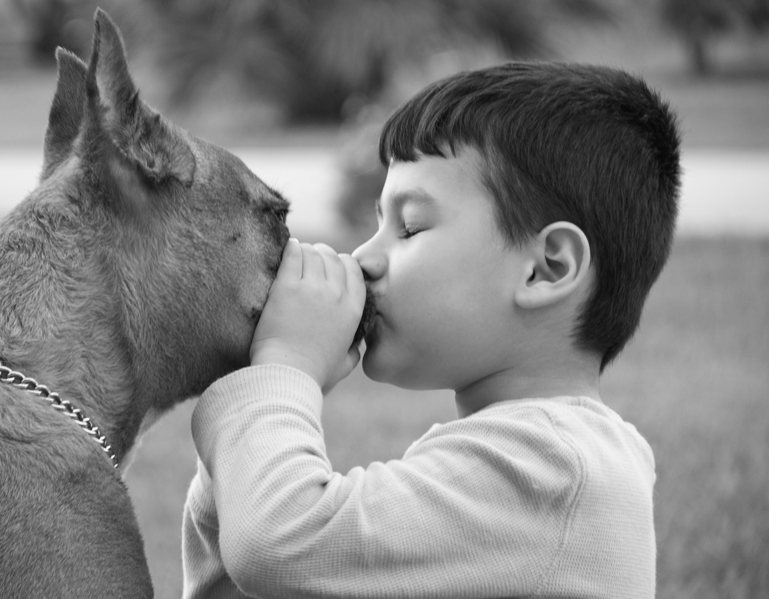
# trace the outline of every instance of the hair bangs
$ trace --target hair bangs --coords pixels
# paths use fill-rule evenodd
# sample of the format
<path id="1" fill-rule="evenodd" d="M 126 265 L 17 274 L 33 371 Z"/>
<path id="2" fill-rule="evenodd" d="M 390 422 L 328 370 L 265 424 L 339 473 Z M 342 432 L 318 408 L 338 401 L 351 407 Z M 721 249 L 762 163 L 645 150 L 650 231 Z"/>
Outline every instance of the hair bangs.
<path id="1" fill-rule="evenodd" d="M 467 123 L 467 116 L 473 112 L 466 111 L 462 97 L 454 88 L 451 81 L 445 80 L 433 84 L 399 108 L 386 122 L 381 132 L 379 144 L 379 159 L 386 168 L 391 160 L 402 161 L 415 161 L 422 155 L 446 157 L 447 151 L 456 156 L 458 147 L 470 143 L 477 145 L 480 141 L 479 132 L 473 130 L 472 124 Z"/>

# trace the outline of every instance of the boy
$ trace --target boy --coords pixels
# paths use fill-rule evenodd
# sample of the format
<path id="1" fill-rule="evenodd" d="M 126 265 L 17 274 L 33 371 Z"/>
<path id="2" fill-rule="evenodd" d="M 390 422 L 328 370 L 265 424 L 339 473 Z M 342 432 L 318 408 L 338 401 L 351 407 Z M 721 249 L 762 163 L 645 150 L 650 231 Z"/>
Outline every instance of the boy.
<path id="1" fill-rule="evenodd" d="M 646 295 L 667 259 L 673 236 L 679 187 L 679 138 L 669 108 L 638 79 L 608 68 L 553 64 L 510 64 L 455 76 L 427 87 L 388 119 L 380 139 L 380 156 L 389 173 L 377 208 L 380 230 L 350 257 L 291 241 L 254 336 L 250 367 L 217 381 L 201 398 L 193 416 L 193 434 L 201 462 L 187 499 L 184 527 L 185 597 L 334 597 L 653 597 L 655 592 L 655 544 L 652 507 L 654 462 L 651 450 L 637 430 L 600 402 L 599 375 L 636 330 Z M 350 373 L 360 355 L 348 349 L 364 305 L 364 278 L 376 297 L 377 317 L 366 341 L 363 369 L 371 378 L 411 389 L 454 388 L 459 419 L 431 429 L 398 460 L 335 474 L 326 457 L 320 419 L 322 391 Z"/>

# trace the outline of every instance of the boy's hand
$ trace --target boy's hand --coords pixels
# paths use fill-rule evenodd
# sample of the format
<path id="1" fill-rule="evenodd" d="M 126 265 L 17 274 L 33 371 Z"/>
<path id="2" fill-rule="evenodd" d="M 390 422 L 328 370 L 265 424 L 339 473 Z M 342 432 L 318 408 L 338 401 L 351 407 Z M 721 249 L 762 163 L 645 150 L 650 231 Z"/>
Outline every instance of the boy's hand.
<path id="1" fill-rule="evenodd" d="M 250 351 L 251 364 L 284 364 L 304 371 L 316 380 L 325 393 L 352 371 L 360 358 L 359 349 L 350 345 L 362 314 L 366 291 L 362 272 L 356 260 L 347 254 L 337 255 L 330 247 L 320 244 L 313 246 L 290 239 L 285 248 L 281 264 L 255 332 Z"/>

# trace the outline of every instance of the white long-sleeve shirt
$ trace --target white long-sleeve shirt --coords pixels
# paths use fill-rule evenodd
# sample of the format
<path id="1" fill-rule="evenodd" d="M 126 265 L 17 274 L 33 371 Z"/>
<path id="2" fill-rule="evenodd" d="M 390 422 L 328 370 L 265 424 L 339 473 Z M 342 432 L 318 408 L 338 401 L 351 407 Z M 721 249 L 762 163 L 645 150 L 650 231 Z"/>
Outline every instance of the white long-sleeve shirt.
<path id="1" fill-rule="evenodd" d="M 321 420 L 322 392 L 311 377 L 293 368 L 272 365 L 247 368 L 219 380 L 201 396 L 193 416 L 193 435 L 201 462 L 184 507 L 183 544 L 185 597 L 354 597 L 540 597 L 651 598 L 655 592 L 655 542 L 652 508 L 654 465 L 651 449 L 635 428 L 598 401 L 577 396 L 498 402 L 462 419 L 433 427 L 399 459 L 355 468 L 345 475 L 334 472 L 326 456 Z"/>

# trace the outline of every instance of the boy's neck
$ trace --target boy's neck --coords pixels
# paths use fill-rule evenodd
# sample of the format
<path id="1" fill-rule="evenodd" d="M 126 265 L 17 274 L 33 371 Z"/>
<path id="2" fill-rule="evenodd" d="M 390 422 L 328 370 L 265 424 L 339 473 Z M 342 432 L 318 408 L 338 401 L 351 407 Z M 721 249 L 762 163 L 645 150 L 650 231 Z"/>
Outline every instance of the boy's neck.
<path id="1" fill-rule="evenodd" d="M 516 365 L 490 374 L 461 389 L 456 389 L 455 400 L 459 418 L 467 416 L 494 403 L 510 400 L 545 398 L 564 396 L 576 396 L 587 397 L 600 401 L 599 387 L 600 357 L 580 352 L 572 352 L 567 356 L 560 356 L 547 360 L 538 360 L 527 365 Z"/>

